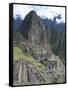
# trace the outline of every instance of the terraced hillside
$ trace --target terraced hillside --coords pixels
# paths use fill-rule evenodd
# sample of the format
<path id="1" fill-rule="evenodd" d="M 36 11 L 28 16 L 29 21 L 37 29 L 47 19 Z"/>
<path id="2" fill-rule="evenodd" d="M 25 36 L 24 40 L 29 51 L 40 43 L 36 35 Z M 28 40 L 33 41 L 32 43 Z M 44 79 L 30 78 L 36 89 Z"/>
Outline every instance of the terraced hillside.
<path id="1" fill-rule="evenodd" d="M 50 57 L 49 58 L 49 59 L 41 61 L 35 59 L 32 55 L 28 53 L 28 49 L 26 52 L 27 53 L 24 53 L 24 49 L 23 51 L 20 47 L 14 47 L 14 85 L 26 85 L 37 84 L 41 84 L 56 83 L 60 83 L 64 82 L 65 78 L 64 73 L 65 73 L 63 64 L 60 62 L 58 57 L 53 55 Z M 58 60 L 53 60 L 55 58 Z M 23 46 L 25 47 L 24 43 Z"/>

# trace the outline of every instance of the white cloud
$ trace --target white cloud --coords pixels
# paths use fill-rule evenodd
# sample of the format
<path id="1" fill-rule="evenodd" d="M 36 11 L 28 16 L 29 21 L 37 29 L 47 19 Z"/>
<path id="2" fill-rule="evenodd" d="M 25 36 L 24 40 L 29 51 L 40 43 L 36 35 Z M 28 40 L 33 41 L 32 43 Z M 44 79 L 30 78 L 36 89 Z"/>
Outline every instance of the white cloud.
<path id="1" fill-rule="evenodd" d="M 65 22 L 65 8 L 63 7 L 58 7 L 44 6 L 39 6 L 25 5 L 14 5 L 14 17 L 16 17 L 16 15 L 20 15 L 24 20 L 24 18 L 26 15 L 27 14 L 32 10 L 35 10 L 38 15 L 43 18 L 53 19 L 55 15 L 56 16 L 60 14 L 61 15 L 61 19 L 60 20 L 56 19 L 56 20 L 58 23 L 63 22 Z"/>

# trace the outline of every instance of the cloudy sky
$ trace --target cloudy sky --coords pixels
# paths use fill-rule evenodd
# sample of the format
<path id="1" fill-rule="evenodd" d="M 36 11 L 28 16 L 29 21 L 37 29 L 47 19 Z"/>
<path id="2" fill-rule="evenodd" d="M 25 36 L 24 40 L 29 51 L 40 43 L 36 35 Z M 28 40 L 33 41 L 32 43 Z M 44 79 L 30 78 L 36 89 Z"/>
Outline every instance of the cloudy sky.
<path id="1" fill-rule="evenodd" d="M 15 4 L 13 8 L 14 8 L 13 13 L 14 18 L 16 18 L 17 15 L 20 15 L 23 20 L 26 15 L 27 14 L 32 10 L 36 11 L 37 15 L 44 19 L 46 18 L 51 19 L 53 20 L 54 16 L 56 16 L 61 15 L 61 19 L 56 18 L 58 19 L 56 19 L 57 23 L 64 22 L 65 22 L 65 8 L 63 7 L 58 7 L 44 6 L 39 6 L 25 5 L 21 5 Z"/>

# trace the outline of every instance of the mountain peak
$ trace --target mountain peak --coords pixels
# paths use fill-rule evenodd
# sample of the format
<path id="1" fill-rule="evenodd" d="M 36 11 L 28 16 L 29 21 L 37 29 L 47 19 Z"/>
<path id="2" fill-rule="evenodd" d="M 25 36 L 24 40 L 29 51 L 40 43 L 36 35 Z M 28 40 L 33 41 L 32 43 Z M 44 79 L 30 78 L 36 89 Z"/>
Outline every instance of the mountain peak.
<path id="1" fill-rule="evenodd" d="M 29 14 L 34 15 L 36 15 L 36 12 L 33 10 L 32 9 L 29 13 Z"/>
<path id="2" fill-rule="evenodd" d="M 33 10 L 32 10 L 25 16 L 28 17 L 30 19 L 37 19 L 38 16 L 37 15 L 35 11 Z"/>
<path id="3" fill-rule="evenodd" d="M 33 9 L 32 11 L 29 12 L 26 16 L 23 22 L 22 31 L 21 31 L 24 37 L 25 38 L 33 43 L 37 44 L 41 44 L 42 42 L 42 45 L 45 40 L 46 42 L 46 37 L 45 33 L 46 35 L 46 30 L 44 29 L 46 29 L 44 24 L 42 20 L 36 13 Z"/>

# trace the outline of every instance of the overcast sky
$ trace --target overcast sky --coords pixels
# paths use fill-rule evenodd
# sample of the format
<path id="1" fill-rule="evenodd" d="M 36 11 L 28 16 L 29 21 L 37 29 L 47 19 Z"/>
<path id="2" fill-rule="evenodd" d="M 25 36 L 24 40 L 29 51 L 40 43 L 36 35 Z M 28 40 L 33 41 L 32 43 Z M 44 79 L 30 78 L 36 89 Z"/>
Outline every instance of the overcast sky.
<path id="1" fill-rule="evenodd" d="M 56 16 L 61 15 L 61 19 L 56 19 L 57 23 L 64 22 L 65 22 L 65 8 L 63 7 L 58 7 L 44 6 L 39 6 L 25 5 L 20 5 L 16 4 L 15 6 L 14 4 L 14 8 L 13 15 L 15 19 L 16 17 L 16 15 L 20 15 L 23 20 L 26 15 L 27 14 L 32 10 L 36 11 L 37 15 L 44 19 L 46 18 L 51 19 L 53 20 L 54 16 Z"/>

